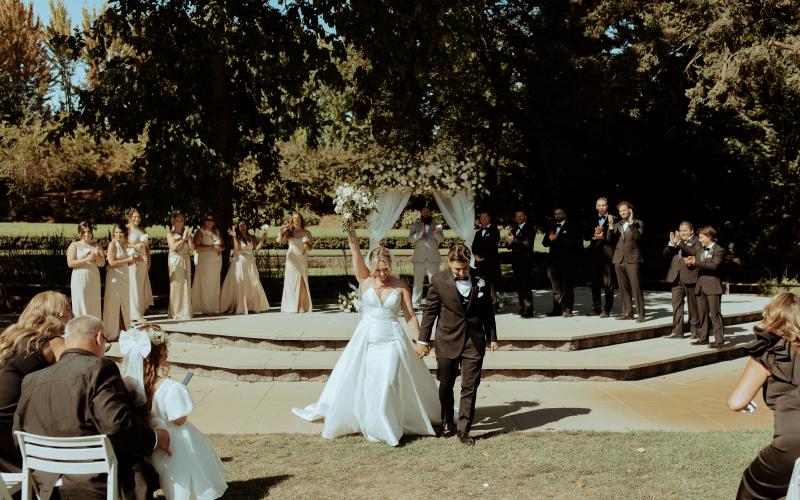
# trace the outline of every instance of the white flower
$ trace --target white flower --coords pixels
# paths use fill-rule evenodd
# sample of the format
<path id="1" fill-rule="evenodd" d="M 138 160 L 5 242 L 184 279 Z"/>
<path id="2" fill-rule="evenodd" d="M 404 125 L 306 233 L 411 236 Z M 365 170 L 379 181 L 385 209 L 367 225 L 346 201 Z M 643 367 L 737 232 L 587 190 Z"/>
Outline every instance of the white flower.
<path id="1" fill-rule="evenodd" d="M 260 228 L 263 231 L 267 231 L 270 226 L 269 225 L 269 224 L 264 223 L 266 224 L 261 225 Z"/>
<path id="2" fill-rule="evenodd" d="M 139 239 L 140 239 L 140 242 L 145 243 L 149 240 L 149 236 L 146 234 L 142 234 Z"/>
<path id="3" fill-rule="evenodd" d="M 479 288 L 483 288 L 485 285 L 485 281 L 481 278 L 480 277 L 477 283 L 477 287 Z"/>

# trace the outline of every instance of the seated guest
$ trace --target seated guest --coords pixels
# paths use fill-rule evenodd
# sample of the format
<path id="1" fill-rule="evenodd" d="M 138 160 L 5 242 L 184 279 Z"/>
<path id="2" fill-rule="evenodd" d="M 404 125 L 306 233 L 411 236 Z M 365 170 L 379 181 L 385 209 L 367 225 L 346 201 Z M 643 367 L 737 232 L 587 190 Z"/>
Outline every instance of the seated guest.
<path id="1" fill-rule="evenodd" d="M 19 317 L 17 322 L 6 329 L 0 336 L 0 471 L 5 472 L 21 472 L 21 457 L 12 431 L 13 419 L 19 398 L 23 379 L 26 375 L 51 365 L 59 358 L 64 348 L 63 335 L 66 322 L 73 318 L 67 297 L 59 292 L 47 291 L 34 296 Z"/>
<path id="2" fill-rule="evenodd" d="M 158 325 L 143 325 L 121 334 L 121 345 L 126 344 L 132 348 L 122 350 L 124 355 L 122 372 L 132 374 L 126 380 L 140 398 L 144 399 L 150 412 L 151 423 L 154 427 L 167 430 L 170 434 L 171 454 L 155 451 L 150 458 L 150 462 L 158 473 L 162 489 L 167 500 L 214 499 L 221 497 L 227 488 L 224 468 L 210 441 L 187 418 L 195 405 L 186 386 L 169 378 L 167 361 L 168 345 L 165 332 Z"/>
<path id="3" fill-rule="evenodd" d="M 716 232 L 711 226 L 705 226 L 698 231 L 698 239 L 700 244 L 693 247 L 683 242 L 678 243 L 679 248 L 689 256 L 684 258 L 688 266 L 696 268 L 698 273 L 695 289 L 697 300 L 699 324 L 698 329 L 698 340 L 691 344 L 695 345 L 707 345 L 711 348 L 718 348 L 723 346 L 723 323 L 721 311 L 721 296 L 723 292 L 721 279 L 722 275 L 722 268 L 726 258 L 726 250 L 716 243 Z M 709 321 L 713 332 L 715 341 L 709 345 Z"/>
<path id="4" fill-rule="evenodd" d="M 116 364 L 103 356 L 109 345 L 102 328 L 102 322 L 94 316 L 80 316 L 67 323 L 64 336 L 66 347 L 58 363 L 29 375 L 23 381 L 21 394 L 14 420 L 13 430 L 53 437 L 73 437 L 106 434 L 110 439 L 119 463 L 119 482 L 124 494 L 140 498 L 147 493 L 146 472 L 142 465 L 142 458 L 149 456 L 156 448 L 169 451 L 169 434 L 163 430 L 152 430 L 145 419 L 135 411 Z M 101 475 L 64 475 L 59 492 L 63 498 L 106 498 L 106 479 Z M 33 472 L 39 487 L 40 498 L 48 498 L 57 479 L 53 474 Z"/>
<path id="5" fill-rule="evenodd" d="M 729 397 L 727 406 L 734 411 L 755 411 L 751 402 L 758 392 L 762 391 L 767 406 L 774 411 L 774 437 L 772 442 L 760 451 L 758 455 L 743 473 L 736 499 L 747 499 L 782 498 L 786 496 L 795 461 L 800 457 L 800 375 L 800 357 L 797 352 L 800 341 L 800 296 L 785 292 L 775 296 L 763 311 L 763 319 L 754 329 L 755 339 L 744 347 L 750 356 L 741 378 Z"/>

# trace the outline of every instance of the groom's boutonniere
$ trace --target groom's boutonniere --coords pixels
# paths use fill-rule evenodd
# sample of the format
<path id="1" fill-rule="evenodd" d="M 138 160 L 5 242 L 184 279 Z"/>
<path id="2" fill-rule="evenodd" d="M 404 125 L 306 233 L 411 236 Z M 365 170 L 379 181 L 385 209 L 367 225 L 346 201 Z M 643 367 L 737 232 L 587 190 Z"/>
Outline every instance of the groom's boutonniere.
<path id="1" fill-rule="evenodd" d="M 485 286 L 486 285 L 485 281 L 481 278 L 479 278 L 477 283 L 478 293 L 477 297 L 479 298 L 483 296 L 483 292 L 482 290 Z"/>

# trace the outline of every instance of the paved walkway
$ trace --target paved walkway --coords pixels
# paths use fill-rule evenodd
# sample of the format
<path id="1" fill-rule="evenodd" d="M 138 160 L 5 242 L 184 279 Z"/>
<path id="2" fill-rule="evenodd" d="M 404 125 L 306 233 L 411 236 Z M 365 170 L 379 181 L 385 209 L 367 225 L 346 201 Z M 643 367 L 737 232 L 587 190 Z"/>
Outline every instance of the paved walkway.
<path id="1" fill-rule="evenodd" d="M 772 427 L 772 414 L 758 395 L 759 410 L 753 414 L 739 414 L 726 409 L 726 398 L 736 383 L 747 360 L 743 358 L 645 380 L 629 382 L 485 382 L 480 386 L 474 433 L 522 431 L 579 430 L 614 431 L 649 430 L 698 431 Z M 294 406 L 303 406 L 316 400 L 325 384 L 318 382 L 264 382 L 252 383 L 195 377 L 189 386 L 198 405 L 190 418 L 203 432 L 237 434 L 262 433 L 320 433 L 322 423 L 310 423 L 296 417 L 289 410 Z"/>

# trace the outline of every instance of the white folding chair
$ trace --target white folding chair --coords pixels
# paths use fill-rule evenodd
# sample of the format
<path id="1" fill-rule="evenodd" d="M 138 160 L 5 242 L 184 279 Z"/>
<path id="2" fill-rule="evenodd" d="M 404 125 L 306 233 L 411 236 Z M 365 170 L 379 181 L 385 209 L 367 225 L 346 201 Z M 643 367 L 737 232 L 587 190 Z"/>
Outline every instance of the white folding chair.
<path id="1" fill-rule="evenodd" d="M 785 498 L 787 500 L 800 500 L 800 457 L 795 462 L 788 489 L 787 494 Z"/>
<path id="2" fill-rule="evenodd" d="M 68 475 L 107 474 L 107 499 L 114 500 L 118 498 L 117 462 L 115 454 L 107 436 L 103 435 L 64 438 L 48 437 L 15 431 L 22 457 L 22 500 L 30 500 L 33 491 L 32 472 L 37 471 Z"/>
<path id="3" fill-rule="evenodd" d="M 6 484 L 5 479 L 4 477 L 3 479 L 0 483 L 0 500 L 12 500 L 11 494 Z"/>
<path id="4" fill-rule="evenodd" d="M 0 477 L 2 477 L 3 486 L 9 494 L 13 494 L 21 489 L 23 474 L 21 473 L 0 473 Z M 0 498 L 4 498 L 1 490 L 0 492 Z"/>

